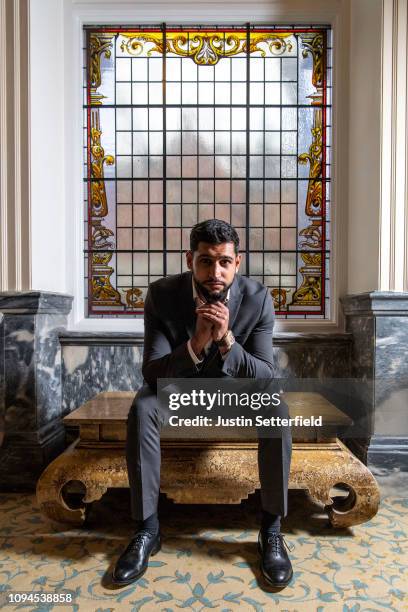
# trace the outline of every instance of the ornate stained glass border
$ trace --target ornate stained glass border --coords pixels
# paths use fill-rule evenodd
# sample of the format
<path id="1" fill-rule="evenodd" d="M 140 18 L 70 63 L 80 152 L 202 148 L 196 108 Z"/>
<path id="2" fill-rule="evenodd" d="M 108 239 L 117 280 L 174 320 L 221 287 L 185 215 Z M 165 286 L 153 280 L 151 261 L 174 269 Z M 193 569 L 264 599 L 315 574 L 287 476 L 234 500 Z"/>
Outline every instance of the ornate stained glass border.
<path id="1" fill-rule="evenodd" d="M 85 27 L 84 67 L 85 300 L 87 317 L 123 317 L 142 314 L 147 285 L 158 278 L 185 270 L 184 257 L 191 225 L 206 218 L 221 217 L 235 226 L 240 235 L 244 258 L 241 272 L 262 281 L 270 290 L 278 318 L 330 318 L 330 252 L 332 60 L 331 30 L 329 26 L 222 26 L 178 27 L 165 26 Z"/>

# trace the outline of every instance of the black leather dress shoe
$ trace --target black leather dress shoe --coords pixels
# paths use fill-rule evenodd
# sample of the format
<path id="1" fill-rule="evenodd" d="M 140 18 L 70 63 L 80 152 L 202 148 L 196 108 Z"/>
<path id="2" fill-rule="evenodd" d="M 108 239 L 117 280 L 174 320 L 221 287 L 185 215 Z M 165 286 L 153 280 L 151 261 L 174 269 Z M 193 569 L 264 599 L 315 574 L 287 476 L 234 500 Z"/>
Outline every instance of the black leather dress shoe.
<path id="1" fill-rule="evenodd" d="M 161 543 L 160 532 L 153 536 L 149 531 L 141 530 L 134 535 L 126 548 L 119 558 L 112 573 L 112 582 L 117 585 L 126 585 L 135 581 L 143 575 L 147 568 L 150 555 L 153 556 L 161 549 Z"/>
<path id="2" fill-rule="evenodd" d="M 292 578 L 293 574 L 292 566 L 286 550 L 288 547 L 281 533 L 266 534 L 261 531 L 258 538 L 258 546 L 261 557 L 261 570 L 263 575 L 270 585 L 277 588 L 283 588 L 288 585 Z"/>

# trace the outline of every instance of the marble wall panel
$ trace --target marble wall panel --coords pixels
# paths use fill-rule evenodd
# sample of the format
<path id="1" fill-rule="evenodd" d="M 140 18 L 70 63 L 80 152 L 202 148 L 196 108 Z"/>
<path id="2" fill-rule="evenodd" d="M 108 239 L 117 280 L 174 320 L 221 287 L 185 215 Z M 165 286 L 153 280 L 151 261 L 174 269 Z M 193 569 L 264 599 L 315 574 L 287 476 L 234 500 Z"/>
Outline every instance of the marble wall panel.
<path id="1" fill-rule="evenodd" d="M 0 311 L 0 446 L 1 448 L 4 439 L 5 431 L 5 389 L 4 366 L 4 316 Z"/>
<path id="2" fill-rule="evenodd" d="M 62 404 L 62 410 L 65 415 L 75 409 L 98 393 L 105 391 L 118 390 L 122 391 L 137 390 L 142 384 L 143 379 L 141 374 L 142 360 L 142 347 L 126 345 L 71 345 L 63 343 L 62 348 L 62 387 L 63 391 Z"/>
<path id="3" fill-rule="evenodd" d="M 109 334 L 98 335 L 63 332 L 60 336 L 62 347 L 62 405 L 64 414 L 70 412 L 99 392 L 111 390 L 137 390 L 141 385 L 143 380 L 141 372 L 143 349 L 141 339 L 135 340 L 125 336 Z M 274 342 L 274 352 L 277 377 L 288 378 L 344 378 L 350 375 L 350 356 L 351 336 L 344 334 L 329 335 L 295 334 L 278 334 Z"/>
<path id="4" fill-rule="evenodd" d="M 5 399 L 6 411 L 6 426 L 8 432 L 27 431 L 35 431 L 61 415 L 61 353 L 58 335 L 66 323 L 66 316 L 55 314 L 22 315 L 16 316 L 7 313 L 4 318 L 6 395 Z"/>
<path id="5" fill-rule="evenodd" d="M 394 316 L 383 316 L 377 317 L 376 326 L 376 344 L 375 363 L 376 369 L 375 392 L 376 403 L 375 424 L 375 433 L 380 436 L 405 436 L 408 440 L 408 317 Z"/>
<path id="6" fill-rule="evenodd" d="M 351 336 L 346 334 L 278 334 L 274 340 L 274 351 L 277 376 L 284 378 L 290 377 L 303 378 L 316 378 L 321 380 L 327 378 L 346 378 L 350 376 Z"/>
<path id="7" fill-rule="evenodd" d="M 17 316 L 6 314 L 4 318 L 5 370 L 5 419 L 6 431 L 9 435 L 13 433 L 34 431 L 36 427 L 35 392 L 35 378 L 36 374 L 35 369 L 34 341 L 35 327 L 34 317 L 30 314 L 21 314 Z"/>
<path id="8" fill-rule="evenodd" d="M 31 291 L 22 293 L 10 292 L 0 293 L 0 312 L 3 318 L 2 326 L 4 334 L 4 400 L 3 404 L 4 426 L 4 439 L 0 449 L 0 488 L 33 488 L 39 475 L 46 464 L 64 449 L 65 441 L 65 433 L 61 419 L 62 396 L 61 375 L 61 351 L 59 339 L 59 332 L 66 327 L 67 317 L 71 307 L 72 297 L 61 294 Z"/>
<path id="9" fill-rule="evenodd" d="M 36 387 L 37 417 L 37 425 L 41 426 L 61 416 L 62 402 L 61 367 L 61 346 L 59 340 L 59 334 L 66 325 L 66 316 L 55 314 L 42 314 L 36 316 L 35 323 L 35 335 L 34 350 L 36 357 L 35 383 Z"/>
<path id="10" fill-rule="evenodd" d="M 357 378 L 373 378 L 375 369 L 375 325 L 376 321 L 373 315 L 357 315 L 355 316 L 350 316 L 347 321 L 347 331 L 351 333 L 353 338 L 352 344 L 351 361 L 351 374 Z"/>
<path id="11" fill-rule="evenodd" d="M 352 370 L 355 376 L 373 380 L 373 384 L 367 392 L 365 400 L 371 411 L 371 430 L 373 435 L 370 440 L 366 440 L 366 446 L 369 442 L 368 457 L 369 465 L 391 469 L 402 469 L 408 471 L 408 419 L 407 415 L 408 391 L 408 294 L 393 292 L 372 292 L 359 295 L 347 296 L 341 300 L 346 317 L 346 329 L 353 334 L 352 357 Z"/>

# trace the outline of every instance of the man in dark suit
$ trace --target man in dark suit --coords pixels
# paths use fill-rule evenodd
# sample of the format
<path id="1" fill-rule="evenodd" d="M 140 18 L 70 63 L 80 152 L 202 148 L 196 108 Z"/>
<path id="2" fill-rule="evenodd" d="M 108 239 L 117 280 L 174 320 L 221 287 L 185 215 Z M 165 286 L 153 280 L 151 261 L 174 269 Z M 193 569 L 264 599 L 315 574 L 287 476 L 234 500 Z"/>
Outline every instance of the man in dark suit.
<path id="1" fill-rule="evenodd" d="M 197 224 L 191 231 L 190 248 L 186 255 L 189 272 L 160 279 L 150 285 L 145 302 L 145 334 L 143 366 L 142 370 L 145 383 L 136 396 L 129 413 L 126 452 L 133 518 L 138 522 L 138 527 L 129 544 L 116 563 L 112 578 L 115 584 L 125 585 L 138 579 L 147 568 L 149 556 L 157 553 L 161 546 L 157 509 L 160 485 L 160 431 L 163 421 L 156 394 L 158 378 L 232 377 L 260 379 L 271 379 L 274 374 L 272 343 L 274 316 L 273 303 L 269 291 L 258 282 L 237 274 L 241 260 L 238 235 L 233 227 L 227 223 L 214 219 Z M 284 587 L 290 582 L 293 572 L 280 529 L 280 517 L 287 515 L 287 493 L 291 454 L 291 432 L 287 427 L 282 429 L 280 437 L 259 438 L 258 451 L 259 475 L 261 486 L 262 522 L 258 543 L 263 574 L 270 584 L 276 587 Z M 282 404 L 274 415 L 288 417 L 286 404 Z"/>

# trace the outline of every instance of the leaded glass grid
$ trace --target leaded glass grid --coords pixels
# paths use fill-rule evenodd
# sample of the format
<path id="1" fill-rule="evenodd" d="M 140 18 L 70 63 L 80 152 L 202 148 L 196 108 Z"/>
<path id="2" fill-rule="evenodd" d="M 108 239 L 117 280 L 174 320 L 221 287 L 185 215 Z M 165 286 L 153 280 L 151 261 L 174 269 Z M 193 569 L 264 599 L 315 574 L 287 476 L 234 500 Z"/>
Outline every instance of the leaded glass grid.
<path id="1" fill-rule="evenodd" d="M 117 317 L 141 314 L 148 284 L 163 276 L 186 270 L 184 253 L 189 247 L 189 231 L 196 222 L 215 217 L 228 221 L 237 228 L 244 256 L 241 272 L 264 283 L 271 291 L 278 318 L 330 318 L 329 258 L 330 254 L 331 80 L 332 58 L 331 31 L 329 26 L 209 26 L 191 27 L 157 26 L 85 27 L 84 74 L 85 296 L 88 317 Z"/>

